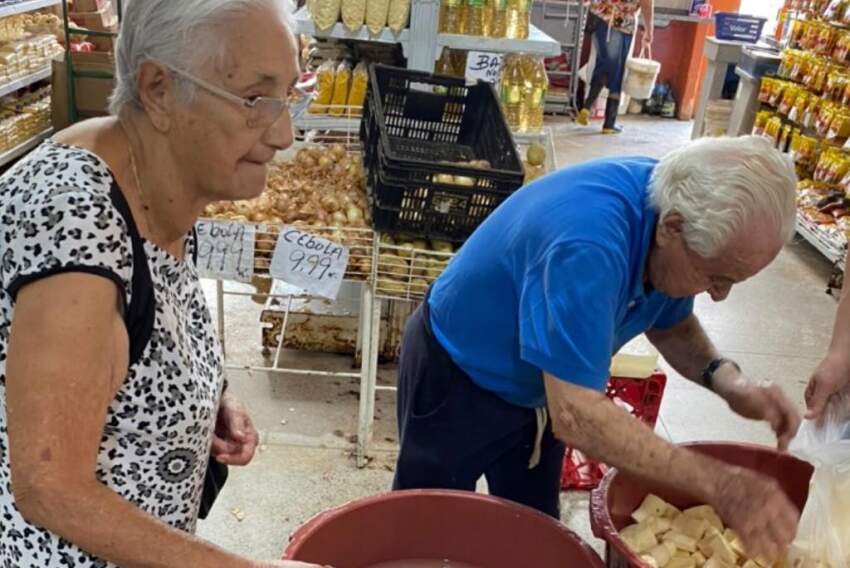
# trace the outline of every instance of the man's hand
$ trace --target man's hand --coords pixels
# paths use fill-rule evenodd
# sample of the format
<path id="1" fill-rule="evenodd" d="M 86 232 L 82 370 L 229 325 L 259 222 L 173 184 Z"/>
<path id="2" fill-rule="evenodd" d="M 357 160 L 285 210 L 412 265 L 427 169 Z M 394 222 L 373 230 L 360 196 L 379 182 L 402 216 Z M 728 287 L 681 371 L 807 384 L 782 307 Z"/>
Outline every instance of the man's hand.
<path id="1" fill-rule="evenodd" d="M 830 353 L 819 365 L 810 378 L 805 394 L 805 398 L 808 409 L 806 418 L 816 420 L 822 417 L 829 401 L 839 392 L 850 388 L 850 356 L 846 354 L 836 354 Z"/>
<path id="2" fill-rule="evenodd" d="M 768 382 L 755 383 L 745 378 L 732 365 L 726 365 L 715 372 L 714 387 L 715 392 L 726 400 L 732 410 L 739 415 L 748 419 L 765 421 L 769 423 L 777 437 L 779 451 L 785 451 L 798 430 L 802 421 L 800 414 L 779 386 Z"/>
<path id="3" fill-rule="evenodd" d="M 774 480 L 750 470 L 728 466 L 718 472 L 718 480 L 712 503 L 722 519 L 741 536 L 748 555 L 753 557 L 758 556 L 773 560 L 782 559 L 796 534 L 799 521 L 799 512 Z"/>
<path id="4" fill-rule="evenodd" d="M 225 394 L 222 399 L 218 414 L 212 448 L 212 455 L 220 464 L 246 466 L 253 458 L 258 442 L 259 437 L 244 407 L 235 397 Z"/>

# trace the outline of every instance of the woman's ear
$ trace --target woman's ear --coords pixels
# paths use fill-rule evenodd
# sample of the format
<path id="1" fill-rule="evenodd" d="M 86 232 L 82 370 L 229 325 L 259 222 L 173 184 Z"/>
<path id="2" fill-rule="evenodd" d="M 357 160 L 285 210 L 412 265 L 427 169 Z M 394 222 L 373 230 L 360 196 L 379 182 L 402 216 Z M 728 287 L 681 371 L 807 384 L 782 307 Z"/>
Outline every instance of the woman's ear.
<path id="1" fill-rule="evenodd" d="M 158 132 L 165 133 L 170 129 L 176 100 L 176 82 L 171 74 L 160 65 L 152 61 L 145 61 L 141 66 L 138 75 L 138 91 L 141 104 L 151 123 Z"/>

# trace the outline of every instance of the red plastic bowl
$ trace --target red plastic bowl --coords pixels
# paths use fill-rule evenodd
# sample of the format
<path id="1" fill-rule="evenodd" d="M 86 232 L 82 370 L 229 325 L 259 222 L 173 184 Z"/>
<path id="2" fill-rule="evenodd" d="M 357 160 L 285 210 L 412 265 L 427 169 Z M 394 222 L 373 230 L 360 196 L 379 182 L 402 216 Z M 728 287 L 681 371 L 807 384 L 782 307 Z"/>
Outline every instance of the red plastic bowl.
<path id="1" fill-rule="evenodd" d="M 296 531 L 284 553 L 284 558 L 333 566 L 337 568 L 366 568 L 382 562 L 409 559 L 448 559 L 486 568 L 513 568 L 522 567 L 547 568 L 603 568 L 604 564 L 598 555 L 574 533 L 555 520 L 539 512 L 512 502 L 476 493 L 439 490 L 416 490 L 387 493 L 359 500 L 320 514 Z"/>
<path id="2" fill-rule="evenodd" d="M 632 523 L 630 514 L 639 507 L 646 495 L 654 493 L 680 509 L 703 504 L 685 494 L 673 492 L 659 484 L 652 484 L 613 469 L 607 474 L 598 488 L 592 492 L 590 508 L 592 530 L 595 536 L 606 542 L 606 565 L 611 568 L 641 567 L 646 566 L 627 547 L 617 532 Z M 684 445 L 690 449 L 730 464 L 751 469 L 775 479 L 793 502 L 802 510 L 808 497 L 809 483 L 814 470 L 812 465 L 787 454 L 781 454 L 774 449 L 757 445 L 726 443 L 693 443 Z"/>

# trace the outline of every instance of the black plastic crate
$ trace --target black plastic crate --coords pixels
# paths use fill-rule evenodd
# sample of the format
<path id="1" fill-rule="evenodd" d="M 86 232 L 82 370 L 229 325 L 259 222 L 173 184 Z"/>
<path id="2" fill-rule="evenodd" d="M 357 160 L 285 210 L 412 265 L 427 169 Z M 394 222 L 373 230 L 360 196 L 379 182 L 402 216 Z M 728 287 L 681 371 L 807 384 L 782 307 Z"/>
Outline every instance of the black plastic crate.
<path id="1" fill-rule="evenodd" d="M 463 240 L 506 198 L 523 184 L 523 173 L 520 159 L 492 86 L 481 82 L 470 86 L 462 79 L 373 64 L 361 128 L 364 163 L 369 172 L 369 187 L 376 230 L 411 233 L 427 237 Z M 490 170 L 458 165 L 457 162 L 485 159 L 491 166 Z M 449 176 L 463 178 L 463 186 L 445 182 Z"/>

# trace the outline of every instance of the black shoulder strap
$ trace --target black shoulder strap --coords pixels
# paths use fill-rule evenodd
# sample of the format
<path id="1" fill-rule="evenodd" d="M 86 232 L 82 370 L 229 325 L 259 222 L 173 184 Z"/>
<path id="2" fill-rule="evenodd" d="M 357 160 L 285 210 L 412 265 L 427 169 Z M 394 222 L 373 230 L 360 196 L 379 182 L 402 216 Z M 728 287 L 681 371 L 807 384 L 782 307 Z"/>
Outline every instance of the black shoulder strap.
<path id="1" fill-rule="evenodd" d="M 133 257 L 133 267 L 131 287 L 131 301 L 125 312 L 125 323 L 128 334 L 130 346 L 130 366 L 138 363 L 152 335 L 155 318 L 155 299 L 154 290 L 143 242 L 126 200 L 117 183 L 113 182 L 110 193 L 111 201 L 126 222 L 132 243 Z"/>

